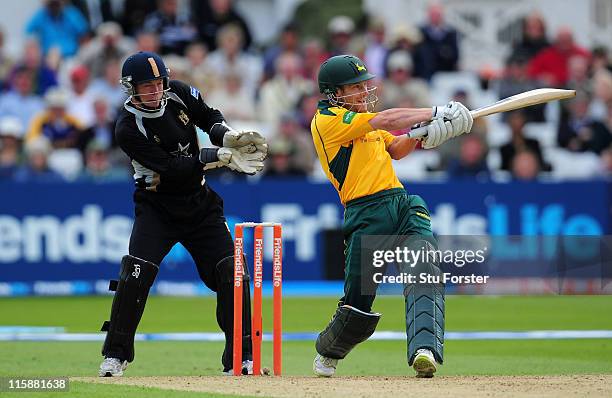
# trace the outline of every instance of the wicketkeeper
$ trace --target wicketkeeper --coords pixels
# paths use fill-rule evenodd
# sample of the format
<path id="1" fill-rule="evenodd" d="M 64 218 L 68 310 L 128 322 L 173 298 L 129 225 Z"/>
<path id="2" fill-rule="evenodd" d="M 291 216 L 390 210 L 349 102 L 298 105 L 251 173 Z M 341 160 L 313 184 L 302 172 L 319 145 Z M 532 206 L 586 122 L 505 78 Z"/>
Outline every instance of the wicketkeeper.
<path id="1" fill-rule="evenodd" d="M 361 236 L 366 235 L 398 235 L 409 236 L 406 242 L 409 248 L 433 250 L 437 244 L 432 232 L 429 211 L 423 199 L 417 195 L 408 195 L 394 172 L 391 160 L 403 158 L 415 149 L 418 141 L 405 136 L 395 136 L 387 131 L 405 130 L 417 124 L 431 121 L 427 128 L 427 136 L 422 143 L 423 148 L 431 149 L 454 137 L 470 132 L 473 121 L 468 109 L 460 103 L 450 102 L 444 106 L 417 109 L 397 108 L 374 113 L 376 87 L 369 84 L 374 77 L 359 58 L 351 55 L 340 55 L 329 58 L 321 66 L 318 77 L 319 90 L 327 98 L 319 102 L 318 109 L 311 123 L 311 133 L 321 165 L 327 176 L 338 192 L 345 209 L 343 229 L 345 244 L 345 273 L 344 294 L 329 325 L 320 333 L 316 342 L 316 355 L 313 367 L 317 375 L 329 377 L 334 374 L 338 361 L 342 359 L 359 343 L 372 336 L 381 314 L 371 312 L 375 295 L 361 281 L 373 281 L 374 267 L 361 268 Z M 444 286 L 424 285 L 404 286 L 406 315 L 407 363 L 415 368 L 418 377 L 432 377 L 437 365 L 443 363 L 444 307 Z M 440 273 L 438 264 L 421 262 L 410 271 L 417 275 L 421 272 Z"/>
<path id="2" fill-rule="evenodd" d="M 204 181 L 204 170 L 225 166 L 240 173 L 253 174 L 262 170 L 267 148 L 264 138 L 257 132 L 237 132 L 227 125 L 220 111 L 207 106 L 198 89 L 182 82 L 169 79 L 169 71 L 160 57 L 154 53 L 140 52 L 129 56 L 122 66 L 121 83 L 129 96 L 118 116 L 115 132 L 119 145 L 132 161 L 136 188 L 133 197 L 135 208 L 135 218 L 129 245 L 129 254 L 122 258 L 119 280 L 111 282 L 110 289 L 115 291 L 110 318 L 101 329 L 108 332 L 101 352 L 105 358 L 100 366 L 99 376 L 121 376 L 128 363 L 134 360 L 134 339 L 136 330 L 144 310 L 149 290 L 158 272 L 160 263 L 173 246 L 180 242 L 192 256 L 202 281 L 217 294 L 216 318 L 225 335 L 226 343 L 222 357 L 223 371 L 232 374 L 233 278 L 233 258 L 234 246 L 224 216 L 222 199 Z M 245 283 L 244 293 L 243 368 L 252 371 L 249 283 Z M 211 142 L 218 148 L 201 148 L 198 141 L 196 126 L 209 134 Z"/>

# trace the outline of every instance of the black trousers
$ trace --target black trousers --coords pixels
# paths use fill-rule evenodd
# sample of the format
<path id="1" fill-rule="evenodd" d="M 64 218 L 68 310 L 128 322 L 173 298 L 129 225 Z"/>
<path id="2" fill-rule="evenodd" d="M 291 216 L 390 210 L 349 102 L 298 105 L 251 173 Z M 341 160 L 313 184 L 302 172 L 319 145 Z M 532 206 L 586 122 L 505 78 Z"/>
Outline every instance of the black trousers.
<path id="1" fill-rule="evenodd" d="M 135 213 L 135 219 L 129 245 L 129 254 L 154 263 L 159 264 L 176 243 L 181 243 L 191 255 L 196 265 L 200 278 L 213 291 L 217 292 L 216 271 L 215 266 L 222 259 L 233 255 L 234 245 L 223 212 L 223 202 L 220 196 L 205 184 L 200 192 L 191 195 L 181 196 L 168 195 L 138 190 L 134 193 Z"/>
<path id="2" fill-rule="evenodd" d="M 160 263 L 176 243 L 181 243 L 192 256 L 201 279 L 209 289 L 217 293 L 217 322 L 226 335 L 226 346 L 221 360 L 225 371 L 232 368 L 233 327 L 233 267 L 233 262 L 230 257 L 234 255 L 234 244 L 223 213 L 223 202 L 220 196 L 205 184 L 199 192 L 191 195 L 176 196 L 138 190 L 134 193 L 135 219 L 129 245 L 129 254 L 156 264 Z M 250 337 L 250 309 L 245 308 L 247 328 L 243 333 L 245 339 Z M 243 359 L 251 359 L 252 355 L 250 344 L 243 344 Z M 122 358 L 122 349 L 118 352 L 108 353 L 105 355 Z M 219 264 L 224 258 L 225 272 L 219 272 Z M 245 305 L 250 306 L 248 300 Z"/>

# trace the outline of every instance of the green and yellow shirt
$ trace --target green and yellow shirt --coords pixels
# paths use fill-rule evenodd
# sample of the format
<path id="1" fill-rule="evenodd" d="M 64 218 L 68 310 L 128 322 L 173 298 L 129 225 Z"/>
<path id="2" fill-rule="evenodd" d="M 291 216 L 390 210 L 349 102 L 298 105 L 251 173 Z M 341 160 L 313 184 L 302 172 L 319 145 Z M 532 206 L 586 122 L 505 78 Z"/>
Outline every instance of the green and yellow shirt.
<path id="1" fill-rule="evenodd" d="M 320 101 L 317 111 L 311 123 L 311 132 L 319 160 L 327 176 L 339 193 L 340 199 L 343 204 L 355 199 L 393 188 L 403 188 L 392 166 L 392 160 L 386 149 L 396 137 L 385 130 L 373 130 L 369 122 L 377 113 L 358 113 L 350 111 L 342 107 L 332 105 L 327 101 Z"/>

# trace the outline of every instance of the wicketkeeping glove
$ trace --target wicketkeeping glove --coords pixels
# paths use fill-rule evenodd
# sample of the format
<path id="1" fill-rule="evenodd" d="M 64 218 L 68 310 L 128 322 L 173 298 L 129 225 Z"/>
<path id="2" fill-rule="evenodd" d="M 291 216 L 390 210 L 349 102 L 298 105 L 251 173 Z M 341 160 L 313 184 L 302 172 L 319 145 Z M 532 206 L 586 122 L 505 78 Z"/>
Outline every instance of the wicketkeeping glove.
<path id="1" fill-rule="evenodd" d="M 265 138 L 259 133 L 255 131 L 238 131 L 231 129 L 224 133 L 223 140 L 223 147 L 232 148 L 238 148 L 249 144 L 253 144 L 256 146 L 266 144 Z M 259 147 L 258 150 L 262 150 Z"/>
<path id="2" fill-rule="evenodd" d="M 204 169 L 205 170 L 221 167 L 227 167 L 235 171 L 251 175 L 253 175 L 262 170 L 264 166 L 264 160 L 266 157 L 266 153 L 258 150 L 253 151 L 254 144 L 249 144 L 238 148 L 231 148 L 223 147 L 218 149 L 216 153 L 218 159 L 217 161 L 209 162 L 202 158 L 204 156 L 204 149 L 201 153 L 200 161 L 205 164 Z"/>

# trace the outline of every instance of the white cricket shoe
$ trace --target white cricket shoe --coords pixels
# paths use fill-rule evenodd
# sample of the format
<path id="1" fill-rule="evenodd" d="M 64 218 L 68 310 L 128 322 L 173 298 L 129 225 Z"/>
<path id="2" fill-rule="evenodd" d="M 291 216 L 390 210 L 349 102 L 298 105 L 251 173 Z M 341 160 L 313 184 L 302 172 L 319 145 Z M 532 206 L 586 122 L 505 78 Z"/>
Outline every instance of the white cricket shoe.
<path id="1" fill-rule="evenodd" d="M 245 375 L 245 374 L 252 375 L 253 373 L 253 361 L 251 360 L 244 360 L 242 363 L 242 374 Z M 224 375 L 233 376 L 233 369 L 229 369 L 228 371 L 223 372 Z"/>
<path id="2" fill-rule="evenodd" d="M 418 349 L 413 364 L 413 369 L 417 372 L 416 377 L 419 378 L 431 378 L 437 369 L 436 365 L 436 361 L 432 352 L 428 349 Z"/>
<path id="3" fill-rule="evenodd" d="M 100 366 L 99 373 L 99 377 L 118 377 L 123 375 L 123 371 L 127 368 L 128 362 L 126 361 L 122 361 L 117 358 L 105 358 Z"/>
<path id="4" fill-rule="evenodd" d="M 337 365 L 339 360 L 337 359 L 330 358 L 317 354 L 314 360 L 313 365 L 313 370 L 316 375 L 324 377 L 330 377 L 334 375 L 336 370 Z"/>

